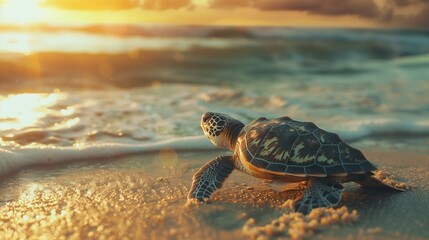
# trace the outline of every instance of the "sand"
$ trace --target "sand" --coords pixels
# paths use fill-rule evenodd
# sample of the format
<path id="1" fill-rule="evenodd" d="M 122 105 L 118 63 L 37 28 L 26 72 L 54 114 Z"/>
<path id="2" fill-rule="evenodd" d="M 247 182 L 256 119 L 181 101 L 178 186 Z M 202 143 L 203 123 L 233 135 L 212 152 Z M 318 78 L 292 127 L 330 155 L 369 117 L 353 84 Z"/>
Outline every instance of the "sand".
<path id="1" fill-rule="evenodd" d="M 150 155 L 141 155 L 88 163 L 75 163 L 50 167 L 42 167 L 27 169 L 1 180 L 0 235 L 5 239 L 232 239 L 265 238 L 298 239 L 315 236 L 321 239 L 429 239 L 429 156 L 423 153 L 406 154 L 398 152 L 365 152 L 366 156 L 388 173 L 411 187 L 405 192 L 399 193 L 362 189 L 351 183 L 346 185 L 346 190 L 340 206 L 336 209 L 320 209 L 305 217 L 291 210 L 291 200 L 301 193 L 300 191 L 278 192 L 271 189 L 268 183 L 235 171 L 227 181 L 222 189 L 215 194 L 210 204 L 203 204 L 195 206 L 186 206 L 186 195 L 191 183 L 192 176 L 198 168 L 211 158 L 224 153 L 220 152 L 198 152 L 194 153 L 179 153 L 174 161 L 165 160 L 165 153 Z"/>

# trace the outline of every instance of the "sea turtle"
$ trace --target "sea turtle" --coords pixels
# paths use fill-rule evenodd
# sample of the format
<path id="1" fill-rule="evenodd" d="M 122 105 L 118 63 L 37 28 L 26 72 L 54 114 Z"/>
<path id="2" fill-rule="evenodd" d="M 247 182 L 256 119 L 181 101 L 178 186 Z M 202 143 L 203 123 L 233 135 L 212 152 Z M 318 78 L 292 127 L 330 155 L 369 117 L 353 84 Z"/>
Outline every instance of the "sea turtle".
<path id="1" fill-rule="evenodd" d="M 246 125 L 226 114 L 207 112 L 202 115 L 201 126 L 206 137 L 216 146 L 233 150 L 232 156 L 218 156 L 200 168 L 193 178 L 192 186 L 188 195 L 188 199 L 196 199 L 201 202 L 208 200 L 215 191 L 220 188 L 231 172 L 235 169 L 259 178 L 288 183 L 295 183 L 304 181 L 308 182 L 306 191 L 295 200 L 295 210 L 305 214 L 309 213 L 312 209 L 320 207 L 333 207 L 339 204 L 344 189 L 341 183 L 353 181 L 365 187 L 376 187 L 402 191 L 394 186 L 389 185 L 374 177 L 373 171 L 377 168 L 365 158 L 361 151 L 348 145 L 336 134 L 328 132 L 319 128 L 312 122 L 300 122 L 287 117 L 282 117 L 273 119 L 259 118 Z"/>

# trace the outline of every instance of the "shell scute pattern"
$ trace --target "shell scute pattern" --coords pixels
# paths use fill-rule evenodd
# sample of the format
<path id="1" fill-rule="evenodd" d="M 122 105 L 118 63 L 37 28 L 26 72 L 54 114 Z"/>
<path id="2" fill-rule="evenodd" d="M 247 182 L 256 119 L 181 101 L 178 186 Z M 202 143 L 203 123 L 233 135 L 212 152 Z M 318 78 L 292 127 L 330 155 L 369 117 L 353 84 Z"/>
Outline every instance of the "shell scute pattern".
<path id="1" fill-rule="evenodd" d="M 292 155 L 289 161 L 288 160 L 288 164 L 299 165 L 305 166 L 316 162 L 316 154 L 320 147 L 321 146 L 318 140 L 314 135 L 310 134 L 311 135 L 303 135 L 299 136 L 295 142 L 295 143 L 292 148 Z"/>
<path id="2" fill-rule="evenodd" d="M 328 166 L 324 167 L 325 170 L 328 175 L 333 175 L 345 173 L 347 172 L 343 166 L 344 165 L 338 164 L 336 165 Z"/>
<path id="3" fill-rule="evenodd" d="M 361 151 L 350 146 L 344 143 L 340 143 L 338 146 L 340 152 L 340 156 L 344 164 L 345 163 L 360 163 L 366 160 Z"/>
<path id="4" fill-rule="evenodd" d="M 276 162 L 284 164 L 286 160 L 290 158 L 291 154 L 292 147 L 299 135 L 297 131 L 287 125 L 280 125 L 272 127 L 268 135 L 260 145 L 257 151 L 253 151 L 249 148 L 253 155 L 253 156 L 265 159 L 271 162 Z"/>
<path id="5" fill-rule="evenodd" d="M 253 166 L 263 169 L 265 169 L 269 164 L 270 163 L 262 159 L 257 158 L 253 158 L 251 161 L 252 165 L 255 165 Z"/>
<path id="6" fill-rule="evenodd" d="M 284 173 L 295 175 L 305 175 L 322 176 L 349 173 L 355 173 L 365 171 L 370 171 L 376 168 L 370 163 L 369 163 L 360 151 L 344 143 L 337 134 L 331 133 L 318 128 L 316 125 L 310 122 L 301 122 L 295 121 L 287 117 L 269 120 L 267 119 L 262 120 L 258 119 L 247 126 L 241 150 L 246 151 L 245 155 L 251 164 L 259 169 L 263 169 L 275 172 Z"/>
<path id="7" fill-rule="evenodd" d="M 322 145 L 320 149 L 318 151 L 316 155 L 316 163 L 322 166 L 329 166 L 338 164 L 342 164 L 342 163 L 337 145 L 331 146 L 333 145 Z"/>
<path id="8" fill-rule="evenodd" d="M 317 129 L 318 129 L 316 125 L 314 123 L 310 122 L 300 122 L 291 120 L 287 122 L 288 125 L 296 130 L 301 135 L 310 134 Z"/>
<path id="9" fill-rule="evenodd" d="M 247 141 L 247 148 L 250 153 L 255 153 L 259 151 L 263 143 L 266 143 L 266 138 L 270 131 L 271 131 L 271 127 L 267 124 L 263 123 L 259 124 L 255 123 L 256 124 L 250 125 L 251 129 L 246 132 L 246 134 L 245 138 L 250 140 L 251 141 Z"/>
<path id="10" fill-rule="evenodd" d="M 287 124 L 291 121 L 293 120 L 289 118 L 290 117 L 285 116 L 283 117 L 282 117 L 274 119 L 271 120 L 271 124 L 277 125 L 276 124 L 282 125 Z"/>
<path id="11" fill-rule="evenodd" d="M 327 175 L 325 168 L 317 164 L 313 164 L 305 167 L 305 171 L 307 175 Z"/>
<path id="12" fill-rule="evenodd" d="M 285 172 L 290 173 L 288 174 L 300 175 L 304 175 L 305 173 L 305 168 L 304 168 L 300 166 L 290 166 L 288 165 Z"/>
<path id="13" fill-rule="evenodd" d="M 364 172 L 364 168 L 363 170 L 362 167 L 358 164 L 343 164 L 344 169 L 345 167 L 346 172 L 355 173 L 360 172 Z"/>
<path id="14" fill-rule="evenodd" d="M 287 166 L 285 164 L 269 163 L 267 167 L 264 169 L 276 172 L 285 172 Z"/>
<path id="15" fill-rule="evenodd" d="M 332 144 L 338 144 L 342 142 L 342 141 L 338 135 L 333 133 L 328 132 L 322 129 L 318 128 L 313 133 L 314 136 L 319 139 L 320 143 L 323 144 L 327 145 Z"/>

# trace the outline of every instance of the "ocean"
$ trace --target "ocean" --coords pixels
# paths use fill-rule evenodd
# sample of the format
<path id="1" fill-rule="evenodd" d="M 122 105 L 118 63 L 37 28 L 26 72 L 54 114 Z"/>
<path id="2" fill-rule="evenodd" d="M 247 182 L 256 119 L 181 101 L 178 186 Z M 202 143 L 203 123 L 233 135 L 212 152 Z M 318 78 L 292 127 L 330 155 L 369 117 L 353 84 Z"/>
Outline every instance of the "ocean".
<path id="1" fill-rule="evenodd" d="M 189 181 L 179 186 L 167 186 L 159 196 L 159 201 L 168 197 L 166 192 L 179 191 L 172 199 L 182 204 L 193 172 L 188 166 L 199 167 L 216 154 L 216 149 L 204 136 L 200 126 L 200 116 L 206 111 L 226 113 L 246 123 L 263 116 L 270 118 L 288 116 L 296 120 L 313 122 L 323 129 L 337 133 L 348 143 L 375 157 L 385 155 L 394 158 L 396 153 L 418 155 L 413 164 L 420 162 L 425 166 L 429 152 L 429 30 L 324 29 L 273 27 L 210 27 L 159 25 L 113 25 L 61 27 L 39 25 L 26 28 L 0 26 L 0 176 L 4 177 L 19 171 L 30 188 L 19 187 L 24 193 L 38 191 L 34 184 L 36 177 L 26 178 L 27 174 L 37 173 L 40 165 L 46 166 L 78 161 L 87 165 L 97 159 L 97 166 L 104 170 L 113 164 L 115 171 L 125 162 L 111 163 L 112 159 L 128 156 L 132 163 L 124 166 L 132 168 L 145 159 L 150 163 L 143 172 L 114 172 L 121 178 L 130 174 L 135 177 L 132 181 L 143 181 L 139 178 L 158 171 L 160 176 L 168 177 L 172 170 L 159 170 L 149 155 L 154 154 L 166 165 L 174 168 L 181 161 L 184 174 Z M 43 170 L 42 176 L 54 176 L 66 190 L 59 190 L 43 181 L 41 191 L 61 192 L 78 191 L 69 189 L 67 184 L 83 177 L 72 174 L 83 170 L 79 164 L 75 170 L 60 171 L 67 179 L 56 178 L 58 170 Z M 2 204 L 12 200 L 23 192 L 8 194 L 14 183 L 12 179 L 3 188 Z M 104 172 L 94 172 L 94 177 L 102 179 L 92 193 L 96 194 L 101 185 L 109 186 Z M 398 157 L 390 168 L 405 169 L 404 157 Z M 418 194 L 428 195 L 415 191 L 417 204 L 424 204 Z M 147 192 L 148 197 L 159 188 L 156 184 Z M 153 226 L 153 238 L 161 231 L 158 226 Z M 87 186 L 76 185 L 77 190 L 87 191 Z M 186 225 L 189 229 L 195 224 L 193 217 Z M 415 236 L 428 236 L 420 228 Z M 379 157 L 376 161 L 390 164 L 389 160 Z M 420 185 L 424 177 L 415 177 Z M 395 171 L 414 179 L 411 174 Z M 177 209 L 177 205 L 167 205 L 172 209 Z M 154 182 L 163 180 L 157 175 Z M 261 189 L 261 196 L 269 190 Z M 135 189 L 125 186 L 131 193 Z M 118 186 L 125 187 L 118 179 Z M 403 227 L 406 234 L 413 234 Z M 180 208 L 183 214 L 189 210 Z M 372 219 L 378 221 L 375 213 Z M 240 228 L 243 222 L 234 226 Z M 188 158 L 194 159 L 185 163 Z"/>
<path id="2" fill-rule="evenodd" d="M 247 123 L 260 116 L 271 117 L 287 116 L 302 121 L 312 121 L 322 128 L 338 133 L 343 138 L 361 147 L 372 149 L 400 149 L 404 151 L 427 151 L 429 136 L 429 32 L 420 30 L 316 29 L 286 28 L 164 26 L 107 26 L 64 28 L 49 28 L 41 26 L 31 31 L 20 29 L 5 29 L 0 32 L 0 126 L 1 146 L 5 151 L 18 152 L 30 148 L 36 151 L 47 147 L 52 148 L 63 147 L 76 149 L 104 144 L 148 144 L 185 137 L 203 135 L 199 125 L 200 115 L 207 111 L 227 113 Z M 201 146 L 189 146 L 196 149 Z"/>

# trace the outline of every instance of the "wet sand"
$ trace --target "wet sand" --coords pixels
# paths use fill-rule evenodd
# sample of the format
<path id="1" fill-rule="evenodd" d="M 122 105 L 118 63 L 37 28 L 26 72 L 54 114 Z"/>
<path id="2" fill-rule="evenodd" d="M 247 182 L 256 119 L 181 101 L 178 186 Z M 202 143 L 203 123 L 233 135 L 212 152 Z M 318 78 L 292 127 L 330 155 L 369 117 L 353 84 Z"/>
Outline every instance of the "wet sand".
<path id="1" fill-rule="evenodd" d="M 253 227 L 266 227 L 285 214 L 285 202 L 296 197 L 301 191 L 294 191 L 278 193 L 272 190 L 267 183 L 235 171 L 227 181 L 222 189 L 216 193 L 211 203 L 195 206 L 186 206 L 186 196 L 191 183 L 192 176 L 198 168 L 210 159 L 224 153 L 218 152 L 177 153 L 170 151 L 164 151 L 159 154 L 134 156 L 118 159 L 112 159 L 101 162 L 81 163 L 27 169 L 1 180 L 0 235 L 5 239 L 248 239 L 257 235 L 249 235 L 249 229 Z M 363 189 L 352 183 L 348 184 L 340 206 L 347 206 L 347 208 L 337 209 L 335 214 L 354 213 L 359 215 L 356 219 L 334 223 L 305 232 L 301 237 L 314 235 L 321 239 L 429 239 L 429 164 L 429 155 L 420 153 L 380 152 L 365 152 L 366 156 L 385 171 L 405 182 L 412 188 L 404 193 L 383 192 Z M 280 238 L 291 238 L 286 228 L 285 231 L 272 234 Z M 259 235 L 268 238 L 270 234 Z"/>

